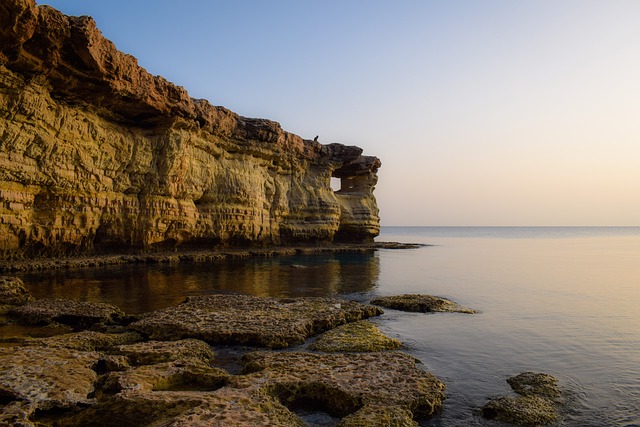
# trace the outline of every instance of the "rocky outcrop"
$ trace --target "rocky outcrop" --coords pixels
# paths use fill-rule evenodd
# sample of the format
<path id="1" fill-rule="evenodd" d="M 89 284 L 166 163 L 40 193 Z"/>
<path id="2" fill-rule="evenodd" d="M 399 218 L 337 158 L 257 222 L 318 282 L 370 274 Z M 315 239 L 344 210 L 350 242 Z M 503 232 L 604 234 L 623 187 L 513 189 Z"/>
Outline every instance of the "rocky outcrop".
<path id="1" fill-rule="evenodd" d="M 331 298 L 308 297 L 292 298 L 263 298 L 244 295 L 221 295 L 189 297 L 184 303 L 151 313 L 130 325 L 130 329 L 146 335 L 155 340 L 173 340 L 187 338 L 196 338 L 212 344 L 221 344 L 244 345 L 274 348 L 282 348 L 303 343 L 308 337 L 346 323 L 382 314 L 379 308 L 355 302 Z"/>
<path id="2" fill-rule="evenodd" d="M 399 340 L 384 335 L 374 324 L 364 321 L 351 322 L 330 330 L 319 336 L 316 341 L 309 346 L 310 350 L 325 352 L 369 352 L 389 350 L 394 350 L 400 348 L 402 344 Z"/>
<path id="3" fill-rule="evenodd" d="M 6 257 L 15 257 L 160 245 L 192 244 L 197 245 L 277 244 L 339 240 L 371 241 L 379 232 L 378 208 L 372 193 L 380 164 L 378 158 L 363 156 L 360 148 L 335 144 L 324 145 L 284 131 L 276 121 L 246 118 L 203 100 L 191 99 L 185 89 L 149 73 L 102 36 L 91 17 L 68 17 L 48 6 L 36 6 L 34 0 L 6 0 L 0 6 L 0 226 L 0 247 Z M 340 177 L 343 188 L 335 193 L 330 186 L 330 177 Z"/>
<path id="4" fill-rule="evenodd" d="M 545 373 L 525 372 L 509 378 L 506 380 L 517 396 L 505 396 L 492 399 L 482 407 L 481 414 L 485 418 L 521 426 L 538 426 L 551 424 L 559 418 L 562 401 L 562 396 L 555 377 Z"/>
<path id="5" fill-rule="evenodd" d="M 379 297 L 371 300 L 371 304 L 402 311 L 427 313 L 430 312 L 453 312 L 471 314 L 477 313 L 477 311 L 469 308 L 463 307 L 452 301 L 445 298 L 430 295 L 418 294 L 405 294 Z"/>

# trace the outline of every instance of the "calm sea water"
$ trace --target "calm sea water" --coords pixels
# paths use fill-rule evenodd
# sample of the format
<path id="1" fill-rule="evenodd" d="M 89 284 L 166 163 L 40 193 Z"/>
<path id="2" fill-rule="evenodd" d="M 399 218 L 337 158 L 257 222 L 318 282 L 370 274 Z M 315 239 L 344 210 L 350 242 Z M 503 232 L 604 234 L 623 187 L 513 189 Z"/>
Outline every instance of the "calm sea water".
<path id="1" fill-rule="evenodd" d="M 434 426 L 495 426 L 502 425 L 479 418 L 475 412 L 490 398 L 510 393 L 505 378 L 523 371 L 542 371 L 556 376 L 566 393 L 566 409 L 559 426 L 640 426 L 640 227 L 567 228 L 473 227 L 383 227 L 379 240 L 426 243 L 433 245 L 413 250 L 381 250 L 371 254 L 338 254 L 273 258 L 181 266 L 131 266 L 23 275 L 35 297 L 61 297 L 112 303 L 131 313 L 140 313 L 179 303 L 185 296 L 233 291 L 262 296 L 341 296 L 366 302 L 374 296 L 404 293 L 425 293 L 446 297 L 480 311 L 477 315 L 451 314 L 415 314 L 389 310 L 375 321 L 384 332 L 405 342 L 407 352 L 422 360 L 426 368 L 448 384 L 444 412 L 426 424 Z"/>

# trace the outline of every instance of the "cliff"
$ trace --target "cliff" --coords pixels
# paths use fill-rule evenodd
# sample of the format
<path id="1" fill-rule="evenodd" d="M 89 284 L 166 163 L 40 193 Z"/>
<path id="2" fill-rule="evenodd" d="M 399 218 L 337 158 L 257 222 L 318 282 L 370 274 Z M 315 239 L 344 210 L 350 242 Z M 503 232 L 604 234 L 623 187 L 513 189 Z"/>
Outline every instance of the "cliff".
<path id="1" fill-rule="evenodd" d="M 48 6 L 37 6 L 33 0 L 3 0 L 0 6 L 0 247 L 5 257 L 45 255 L 145 247 L 157 245 L 278 245 L 303 242 L 370 241 L 379 233 L 378 209 L 373 194 L 380 162 L 376 157 L 362 156 L 361 148 L 336 144 L 323 145 L 287 132 L 274 121 L 242 117 L 224 108 L 190 97 L 185 89 L 147 72 L 133 57 L 117 50 L 113 43 L 103 37 L 90 17 L 69 17 Z M 330 177 L 340 177 L 343 189 L 335 193 L 330 186 Z"/>

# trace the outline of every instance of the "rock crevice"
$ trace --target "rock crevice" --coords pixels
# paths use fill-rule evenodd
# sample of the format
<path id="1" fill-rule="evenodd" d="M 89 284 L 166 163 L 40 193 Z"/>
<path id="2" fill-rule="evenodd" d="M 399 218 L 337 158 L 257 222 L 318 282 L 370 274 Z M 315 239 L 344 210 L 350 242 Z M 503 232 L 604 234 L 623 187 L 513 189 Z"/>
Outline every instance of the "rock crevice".
<path id="1" fill-rule="evenodd" d="M 361 148 L 339 144 L 321 144 L 284 131 L 276 121 L 243 117 L 229 110 L 189 96 L 186 90 L 144 70 L 133 57 L 117 50 L 113 43 L 103 37 L 90 17 L 69 17 L 48 6 L 37 6 L 33 0 L 7 0 L 0 5 L 0 139 L 0 248 L 6 256 L 52 255 L 127 247 L 142 248 L 158 245 L 267 245 L 340 240 L 371 241 L 379 232 L 378 208 L 373 193 L 380 161 L 376 157 L 363 156 Z M 343 189 L 335 193 L 330 186 L 331 176 L 343 181 Z"/>

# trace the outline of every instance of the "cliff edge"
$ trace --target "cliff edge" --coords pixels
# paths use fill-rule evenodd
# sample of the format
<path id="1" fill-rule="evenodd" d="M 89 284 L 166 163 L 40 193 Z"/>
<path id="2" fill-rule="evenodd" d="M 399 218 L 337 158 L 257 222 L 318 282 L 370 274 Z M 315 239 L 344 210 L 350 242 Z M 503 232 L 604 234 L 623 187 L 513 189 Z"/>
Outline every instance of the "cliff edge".
<path id="1" fill-rule="evenodd" d="M 151 247 L 155 245 L 282 245 L 307 242 L 370 241 L 379 233 L 378 209 L 373 194 L 380 162 L 376 157 L 362 156 L 361 148 L 336 144 L 323 145 L 284 131 L 277 122 L 243 117 L 224 108 L 190 97 L 185 89 L 147 72 L 133 57 L 117 50 L 113 43 L 103 37 L 91 17 L 69 17 L 48 6 L 37 6 L 33 0 L 3 0 L 0 6 L 0 250 L 5 258 Z M 334 192 L 330 186 L 331 177 L 341 178 L 342 190 Z"/>

